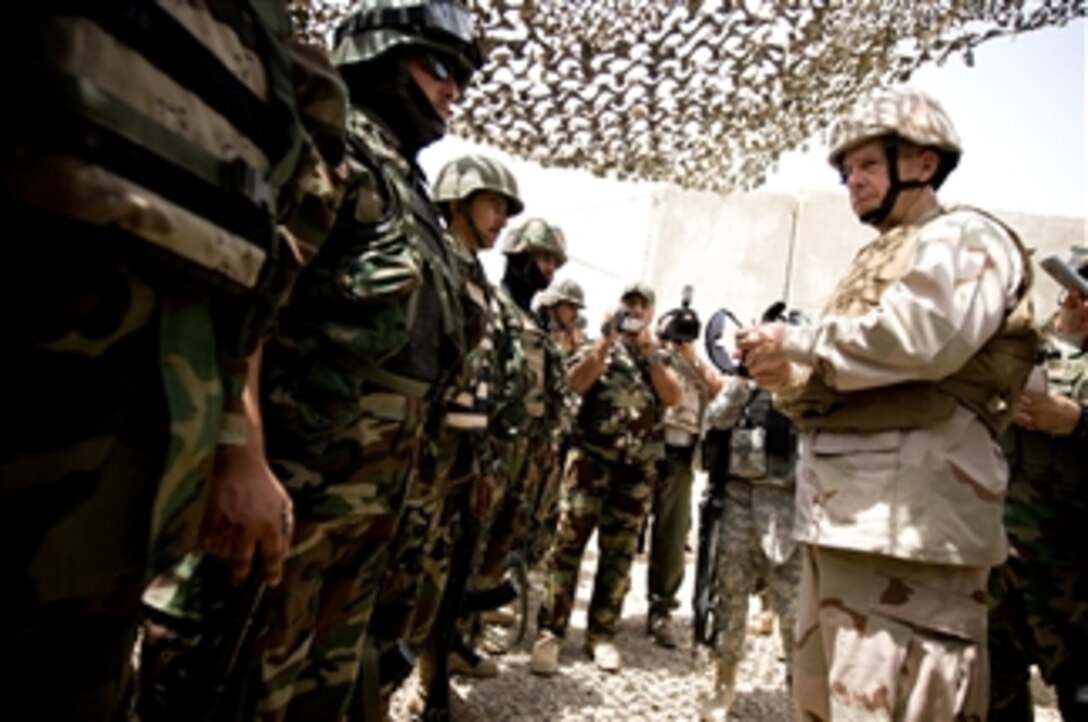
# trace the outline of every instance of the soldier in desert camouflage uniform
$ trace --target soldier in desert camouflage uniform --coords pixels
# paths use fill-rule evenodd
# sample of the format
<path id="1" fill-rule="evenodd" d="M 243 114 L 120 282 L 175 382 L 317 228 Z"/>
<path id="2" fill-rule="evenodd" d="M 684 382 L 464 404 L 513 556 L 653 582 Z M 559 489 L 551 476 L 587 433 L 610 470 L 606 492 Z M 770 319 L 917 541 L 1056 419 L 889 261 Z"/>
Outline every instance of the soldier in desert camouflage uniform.
<path id="1" fill-rule="evenodd" d="M 833 128 L 830 161 L 843 177 L 855 214 L 882 234 L 859 252 L 816 323 L 810 326 L 764 325 L 739 332 L 738 345 L 755 380 L 764 388 L 781 390 L 777 402 L 804 433 L 797 479 L 798 531 L 803 551 L 793 688 L 799 717 L 809 720 L 944 720 L 985 718 L 988 699 L 985 590 L 988 569 L 1004 560 L 1007 548 L 1002 518 L 1007 471 L 994 439 L 1007 425 L 1031 367 L 1037 342 L 1030 301 L 1032 274 L 1027 254 L 1014 232 L 996 218 L 975 209 L 943 209 L 935 192 L 960 159 L 960 143 L 945 112 L 932 98 L 911 90 L 882 90 L 863 100 Z"/>
<path id="2" fill-rule="evenodd" d="M 585 648 L 601 669 L 615 672 L 621 664 L 614 640 L 630 580 L 630 572 L 640 532 L 649 511 L 656 464 L 664 454 L 661 424 L 663 409 L 677 401 L 680 391 L 674 373 L 666 366 L 670 355 L 656 344 L 650 323 L 653 313 L 654 291 L 639 282 L 624 289 L 620 307 L 606 323 L 601 338 L 574 353 L 569 374 L 572 389 L 583 396 L 566 465 L 558 539 L 549 562 L 547 585 L 538 618 L 539 636 L 534 645 L 530 668 L 534 673 L 548 675 L 557 672 L 560 642 L 568 628 L 584 547 L 596 529 L 600 554 L 589 612 Z"/>
<path id="3" fill-rule="evenodd" d="M 772 408 L 770 394 L 757 388 L 749 379 L 730 375 L 707 411 L 708 434 L 718 434 L 719 451 L 709 472 L 711 484 L 723 479 L 725 497 L 719 544 L 718 592 L 715 696 L 702 708 L 702 720 L 724 721 L 734 700 L 737 671 L 743 657 L 750 597 L 763 582 L 766 596 L 779 619 L 779 629 L 786 660 L 792 659 L 797 596 L 800 577 L 800 555 L 793 537 L 796 450 L 798 440 L 787 419 Z"/>
<path id="4" fill-rule="evenodd" d="M 1047 386 L 1028 384 L 1013 425 L 1000 441 L 1011 466 L 1005 517 L 1011 557 L 990 575 L 990 590 L 996 603 L 990 614 L 991 692 L 990 722 L 1026 722 L 1032 718 L 1029 665 L 1037 665 L 1045 681 L 1055 688 L 1064 720 L 1081 720 L 1088 714 L 1088 699 L 1077 700 L 1077 689 L 1088 690 L 1088 555 L 1083 539 L 1083 526 L 1088 513 L 1088 376 L 1088 299 L 1076 292 L 1065 292 L 1060 311 L 1048 322 L 1041 356 Z M 1088 279 L 1088 249 L 1076 249 L 1070 265 Z"/>
<path id="5" fill-rule="evenodd" d="M 255 349 L 291 279 L 318 248 L 336 210 L 333 168 L 343 155 L 344 92 L 320 55 L 290 47 L 287 11 L 282 2 L 237 2 L 225 16 L 201 4 L 128 2 L 68 4 L 49 1 L 12 6 L 3 65 L 7 90 L 24 100 L 10 111 L 3 149 L 4 215 L 11 228 L 33 228 L 34 240 L 15 242 L 3 264 L 5 355 L 4 409 L 10 420 L 0 451 L 4 591 L 0 642 L 7 660 L 5 704 L 44 720 L 113 720 L 134 642 L 140 598 L 148 579 L 203 543 L 244 577 L 259 546 L 269 583 L 280 578 L 291 504 L 260 456 L 260 428 L 242 400 Z"/>

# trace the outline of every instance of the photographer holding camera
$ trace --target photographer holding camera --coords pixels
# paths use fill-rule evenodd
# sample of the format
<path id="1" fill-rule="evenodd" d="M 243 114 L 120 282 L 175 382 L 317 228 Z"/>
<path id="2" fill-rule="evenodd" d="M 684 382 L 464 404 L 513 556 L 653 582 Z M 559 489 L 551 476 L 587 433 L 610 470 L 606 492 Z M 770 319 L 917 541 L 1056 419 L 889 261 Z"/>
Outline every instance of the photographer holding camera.
<path id="1" fill-rule="evenodd" d="M 661 647 L 672 648 L 677 646 L 677 633 L 670 613 L 679 606 L 676 596 L 683 582 L 685 563 L 685 546 L 691 523 L 691 504 L 694 453 L 701 436 L 703 415 L 708 403 L 720 390 L 723 380 L 715 370 L 696 355 L 695 342 L 700 336 L 701 323 L 691 304 L 692 286 L 684 286 L 681 306 L 662 315 L 657 321 L 657 336 L 670 355 L 669 363 L 676 376 L 680 389 L 679 401 L 665 410 L 664 423 L 665 455 L 659 463 L 652 498 L 651 542 L 648 575 L 649 612 L 647 618 L 647 631 Z"/>
<path id="2" fill-rule="evenodd" d="M 654 293 L 646 284 L 638 283 L 626 287 L 621 297 L 622 306 L 605 322 L 600 339 L 579 349 L 571 356 L 569 377 L 572 390 L 584 396 L 573 429 L 572 446 L 566 463 L 560 525 L 538 619 L 540 635 L 534 646 L 530 668 L 536 674 L 551 675 L 557 671 L 561 641 L 569 624 L 584 547 L 594 530 L 598 530 L 599 563 L 589 610 L 585 649 L 602 671 L 618 671 L 621 659 L 613 643 L 629 582 L 630 569 L 637 547 L 638 535 L 649 510 L 655 466 L 664 454 L 661 428 L 663 409 L 679 400 L 680 390 L 674 372 L 667 366 L 671 355 L 659 346 L 648 324 L 653 314 Z"/>

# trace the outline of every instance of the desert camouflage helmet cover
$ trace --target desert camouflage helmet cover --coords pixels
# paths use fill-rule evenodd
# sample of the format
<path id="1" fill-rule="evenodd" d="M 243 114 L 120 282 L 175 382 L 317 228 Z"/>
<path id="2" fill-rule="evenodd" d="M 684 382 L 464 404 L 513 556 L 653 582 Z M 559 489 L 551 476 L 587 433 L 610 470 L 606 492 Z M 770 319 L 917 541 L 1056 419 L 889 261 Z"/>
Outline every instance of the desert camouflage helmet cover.
<path id="1" fill-rule="evenodd" d="M 540 297 L 540 306 L 549 307 L 564 302 L 570 303 L 581 309 L 585 307 L 585 300 L 584 291 L 578 283 L 571 279 L 563 279 L 549 287 Z"/>
<path id="2" fill-rule="evenodd" d="M 892 134 L 923 147 L 934 147 L 944 152 L 954 166 L 962 152 L 959 138 L 949 117 L 940 104 L 930 96 L 919 91 L 906 89 L 880 89 L 861 100 L 832 126 L 829 139 L 829 162 L 837 168 L 843 152 L 867 140 Z"/>
<path id="3" fill-rule="evenodd" d="M 519 196 L 517 182 L 514 176 L 505 165 L 495 160 L 479 155 L 468 155 L 449 162 L 440 170 L 434 187 L 433 198 L 436 203 L 446 203 L 457 200 L 464 200 L 477 191 L 492 191 L 505 197 L 508 201 L 507 216 L 512 217 L 522 212 L 524 205 Z"/>
<path id="4" fill-rule="evenodd" d="M 468 9 L 454 0 L 361 0 L 353 6 L 351 14 L 335 29 L 332 58 L 334 65 L 341 66 L 370 61 L 397 46 L 414 46 L 436 51 L 460 64 L 463 72 L 468 76 L 482 65 L 483 59 L 474 17 Z"/>
<path id="5" fill-rule="evenodd" d="M 508 255 L 524 253 L 539 253 L 552 255 L 557 258 L 559 265 L 564 265 L 567 259 L 565 236 L 559 227 L 549 223 L 539 218 L 531 218 L 518 227 L 510 231 L 503 246 L 503 252 Z"/>

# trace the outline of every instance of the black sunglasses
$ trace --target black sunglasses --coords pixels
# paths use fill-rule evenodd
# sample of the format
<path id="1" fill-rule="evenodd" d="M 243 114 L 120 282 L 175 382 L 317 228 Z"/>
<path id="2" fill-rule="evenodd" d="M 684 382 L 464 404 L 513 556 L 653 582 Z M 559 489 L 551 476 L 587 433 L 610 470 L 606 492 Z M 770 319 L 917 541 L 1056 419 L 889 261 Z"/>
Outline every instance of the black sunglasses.
<path id="1" fill-rule="evenodd" d="M 433 52 L 422 53 L 420 58 L 429 74 L 440 81 L 452 80 L 462 90 L 467 86 L 473 73 L 472 69 L 453 59 L 443 57 Z"/>

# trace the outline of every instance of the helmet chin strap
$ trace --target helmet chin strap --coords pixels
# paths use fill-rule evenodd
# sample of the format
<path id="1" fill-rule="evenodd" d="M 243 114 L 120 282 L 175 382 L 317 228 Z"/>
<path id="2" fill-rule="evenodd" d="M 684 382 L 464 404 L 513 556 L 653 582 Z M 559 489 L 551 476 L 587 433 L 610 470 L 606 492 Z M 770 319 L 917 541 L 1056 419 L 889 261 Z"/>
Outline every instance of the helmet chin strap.
<path id="1" fill-rule="evenodd" d="M 894 136 L 886 135 L 882 140 L 888 172 L 889 186 L 879 206 L 858 216 L 863 223 L 875 226 L 882 224 L 890 214 L 902 190 L 924 187 L 929 183 L 918 180 L 902 180 L 899 175 L 898 166 L 899 151 L 897 142 Z"/>

